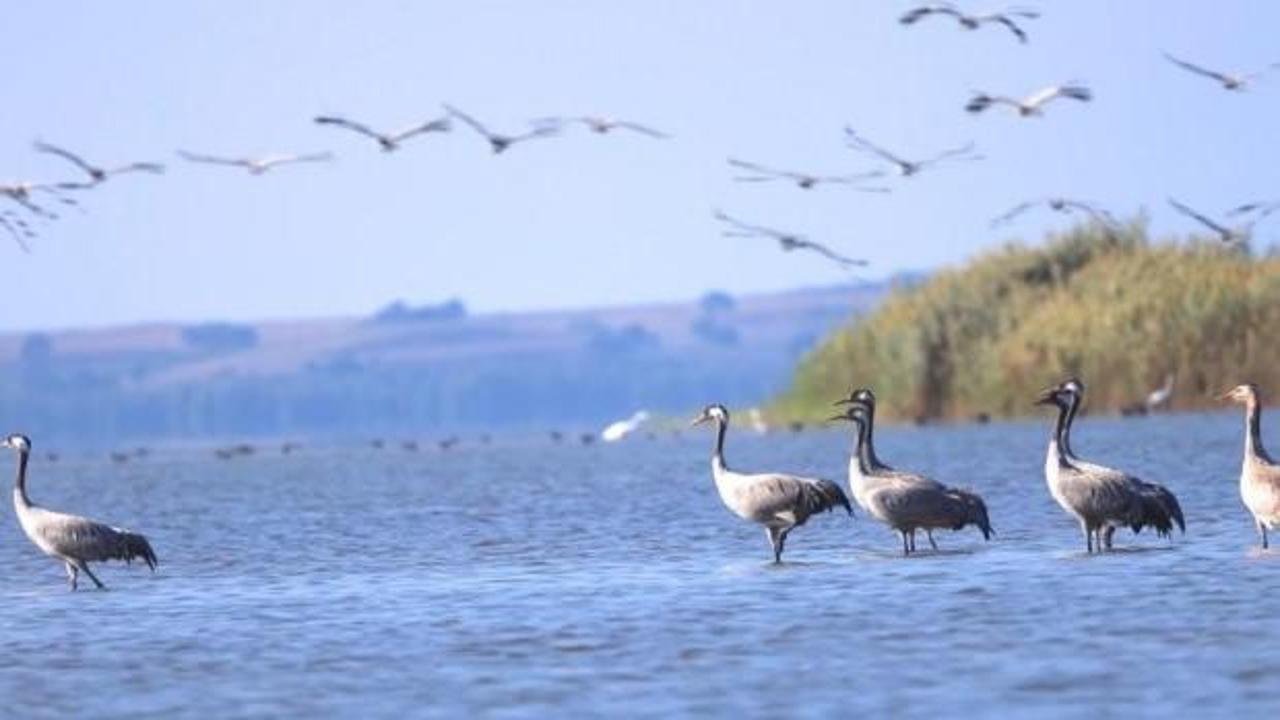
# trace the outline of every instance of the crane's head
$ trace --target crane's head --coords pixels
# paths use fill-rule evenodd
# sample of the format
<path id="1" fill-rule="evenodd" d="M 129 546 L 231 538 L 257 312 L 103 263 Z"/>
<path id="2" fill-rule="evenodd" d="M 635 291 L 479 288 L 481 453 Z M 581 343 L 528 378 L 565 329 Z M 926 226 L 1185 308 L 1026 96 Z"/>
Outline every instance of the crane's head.
<path id="1" fill-rule="evenodd" d="M 1247 404 L 1252 403 L 1257 404 L 1259 397 L 1259 392 L 1257 386 L 1252 383 L 1246 383 L 1237 386 L 1219 396 L 1219 399 L 1226 400 L 1230 400 L 1237 403 Z"/>
<path id="2" fill-rule="evenodd" d="M 29 438 L 21 434 L 12 434 L 4 439 L 3 444 L 4 447 L 15 450 L 21 453 L 29 452 L 31 448 L 31 443 Z"/>
<path id="3" fill-rule="evenodd" d="M 1071 377 L 1059 384 L 1043 390 L 1037 398 L 1035 404 L 1040 405 L 1055 405 L 1059 407 L 1065 407 L 1074 401 L 1078 401 L 1084 394 L 1084 384 L 1075 377 Z"/>
<path id="4" fill-rule="evenodd" d="M 696 426 L 713 420 L 719 423 L 727 424 L 729 420 L 729 412 L 723 405 L 717 404 L 713 404 L 705 407 L 700 414 L 691 421 L 690 426 Z"/>
<path id="5" fill-rule="evenodd" d="M 870 388 L 863 387 L 852 390 L 847 398 L 836 401 L 834 405 L 838 406 L 845 405 L 860 405 L 870 409 L 874 409 L 876 401 L 874 394 Z"/>
<path id="6" fill-rule="evenodd" d="M 835 415 L 828 419 L 828 422 L 846 421 L 855 423 L 860 427 L 868 421 L 868 408 L 856 402 L 851 401 L 843 413 Z"/>

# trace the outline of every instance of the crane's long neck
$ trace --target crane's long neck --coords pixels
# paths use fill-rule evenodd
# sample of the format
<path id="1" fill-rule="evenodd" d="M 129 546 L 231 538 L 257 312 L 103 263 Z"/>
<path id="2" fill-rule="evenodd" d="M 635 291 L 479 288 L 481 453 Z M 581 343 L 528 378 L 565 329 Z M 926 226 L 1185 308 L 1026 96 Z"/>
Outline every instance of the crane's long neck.
<path id="1" fill-rule="evenodd" d="M 860 464 L 865 473 L 877 469 L 882 469 L 886 467 L 878 458 L 874 449 L 874 407 L 867 407 L 865 422 L 859 423 L 858 442 L 856 452 Z"/>
<path id="2" fill-rule="evenodd" d="M 1069 464 L 1072 457 L 1069 444 L 1069 432 L 1076 410 L 1076 402 L 1072 400 L 1066 404 L 1058 406 L 1058 415 L 1054 426 L 1053 435 L 1051 439 L 1051 447 L 1056 454 L 1059 464 Z"/>
<path id="3" fill-rule="evenodd" d="M 29 457 L 28 451 L 21 451 L 19 455 L 16 480 L 15 485 L 15 502 L 22 507 L 28 507 L 31 505 L 26 488 L 26 474 Z"/>
<path id="4" fill-rule="evenodd" d="M 1246 458 L 1251 457 L 1271 462 L 1270 458 L 1262 444 L 1260 431 L 1261 411 L 1260 404 L 1255 400 L 1250 400 L 1247 405 L 1246 416 L 1246 444 L 1245 448 Z"/>
<path id="5" fill-rule="evenodd" d="M 1060 427 L 1056 429 L 1056 434 L 1061 451 L 1066 457 L 1074 459 L 1076 457 L 1070 443 L 1070 433 L 1080 405 L 1080 398 L 1073 394 L 1069 402 L 1065 413 L 1065 417 L 1060 416 L 1059 423 Z"/>
<path id="6" fill-rule="evenodd" d="M 718 474 L 727 470 L 727 466 L 724 458 L 724 444 L 728 423 L 718 418 L 716 422 L 717 427 L 715 443 L 712 458 L 712 463 L 713 473 Z"/>

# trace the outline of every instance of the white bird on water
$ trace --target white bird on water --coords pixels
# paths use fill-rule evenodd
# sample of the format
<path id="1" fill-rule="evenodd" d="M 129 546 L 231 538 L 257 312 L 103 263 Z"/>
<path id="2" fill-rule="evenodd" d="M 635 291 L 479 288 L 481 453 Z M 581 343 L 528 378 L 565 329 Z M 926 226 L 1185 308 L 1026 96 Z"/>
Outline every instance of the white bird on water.
<path id="1" fill-rule="evenodd" d="M 83 517 L 52 511 L 33 504 L 27 495 L 26 476 L 31 447 L 30 439 L 23 435 L 13 434 L 4 439 L 2 446 L 18 452 L 18 467 L 14 495 L 15 511 L 24 533 L 42 552 L 62 562 L 65 567 L 71 590 L 76 590 L 78 574 L 82 571 L 101 589 L 106 588 L 88 567 L 88 562 L 99 562 L 116 559 L 130 563 L 135 559 L 145 562 L 153 572 L 159 562 L 149 542 L 143 535 L 119 528 L 112 527 Z"/>
<path id="2" fill-rule="evenodd" d="M 601 433 L 601 439 L 605 442 L 616 442 L 621 440 L 638 429 L 649 420 L 650 416 L 647 411 L 641 410 L 624 420 L 617 421 L 607 426 Z"/>
<path id="3" fill-rule="evenodd" d="M 1280 467 L 1269 455 L 1262 444 L 1260 428 L 1261 404 L 1257 387 L 1252 384 L 1242 384 L 1225 393 L 1222 397 L 1246 405 L 1246 425 L 1244 458 L 1240 481 L 1240 490 L 1243 502 L 1253 517 L 1264 549 L 1269 548 L 1268 529 L 1280 529 Z"/>
<path id="4" fill-rule="evenodd" d="M 843 506 L 852 516 L 852 507 L 843 490 L 833 481 L 777 473 L 745 474 L 731 471 L 725 462 L 723 448 L 729 421 L 729 412 L 723 405 L 708 405 L 690 426 L 716 422 L 717 432 L 711 463 L 713 478 L 719 495 L 726 508 L 742 519 L 764 525 L 773 551 L 775 563 L 780 563 L 787 535 L 796 527 L 803 525 L 812 515 Z"/>

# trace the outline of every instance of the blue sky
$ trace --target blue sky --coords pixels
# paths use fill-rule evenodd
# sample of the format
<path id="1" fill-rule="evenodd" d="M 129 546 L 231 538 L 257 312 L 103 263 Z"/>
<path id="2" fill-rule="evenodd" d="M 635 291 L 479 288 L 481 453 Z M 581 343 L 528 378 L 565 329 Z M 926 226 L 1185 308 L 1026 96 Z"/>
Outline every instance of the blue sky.
<path id="1" fill-rule="evenodd" d="M 1256 2 L 1043 2 L 1025 47 L 997 28 L 966 33 L 942 18 L 904 29 L 895 20 L 910 2 L 760 2 L 332 2 L 103 3 L 85 2 L 18 3 L 6 11 L 6 107 L 0 115 L 0 178 L 50 180 L 68 176 L 66 166 L 29 150 L 36 137 L 66 145 L 104 163 L 145 158 L 170 162 L 166 177 L 122 177 L 84 197 L 87 210 L 44 228 L 31 256 L 1 244 L 0 330 L 93 326 L 156 320 L 250 319 L 364 314 L 398 297 L 421 303 L 457 296 L 475 310 L 521 310 L 664 300 L 696 296 L 710 287 L 746 292 L 837 282 L 848 276 L 813 256 L 780 254 L 768 241 L 720 237 L 711 208 L 800 232 L 872 261 L 866 277 L 951 264 L 1017 236 L 1034 242 L 1064 219 L 1039 213 L 1002 232 L 989 230 L 987 220 L 1026 197 L 1052 193 L 1091 198 L 1124 215 L 1147 207 L 1158 235 L 1192 229 L 1163 204 L 1167 194 L 1214 213 L 1246 200 L 1279 195 L 1273 129 L 1280 110 L 1280 73 L 1237 96 L 1168 65 L 1161 49 L 1222 69 L 1253 69 L 1279 59 L 1280 4 Z M 435 115 L 446 100 L 503 129 L 546 115 L 600 113 L 642 121 L 675 134 L 671 141 L 574 133 L 492 157 L 477 137 L 461 132 L 422 139 L 387 157 L 359 138 L 309 123 L 316 113 L 336 112 L 390 128 Z M 874 165 L 842 144 L 845 123 L 903 154 L 920 155 L 973 140 L 988 159 L 896 182 L 891 196 L 732 183 L 727 155 L 820 172 L 858 172 Z M 1043 119 L 1019 120 L 1002 112 L 970 118 L 961 109 L 972 88 L 1020 94 L 1072 78 L 1094 88 L 1095 103 L 1054 105 Z M 333 165 L 294 167 L 260 177 L 179 162 L 176 148 L 224 154 L 333 150 Z"/>

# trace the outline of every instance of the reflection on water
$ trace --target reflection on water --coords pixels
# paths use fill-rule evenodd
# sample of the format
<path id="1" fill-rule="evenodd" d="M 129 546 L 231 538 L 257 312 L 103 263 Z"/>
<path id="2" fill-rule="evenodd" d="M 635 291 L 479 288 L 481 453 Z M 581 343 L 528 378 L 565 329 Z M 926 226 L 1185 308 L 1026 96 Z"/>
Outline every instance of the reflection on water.
<path id="1" fill-rule="evenodd" d="M 897 538 L 862 515 L 821 515 L 792 534 L 785 566 L 771 567 L 764 534 L 721 508 L 708 475 L 709 436 L 582 448 L 520 444 L 417 454 L 357 448 L 213 462 L 202 454 L 162 453 L 124 466 L 88 460 L 32 463 L 31 492 L 37 501 L 135 527 L 149 534 L 163 562 L 154 578 L 136 566 L 106 565 L 99 574 L 112 591 L 67 593 L 61 568 L 31 548 L 7 511 L 0 522 L 0 639 L 6 664 L 0 688 L 10 707 L 36 716 L 129 715 L 208 717 L 324 714 L 349 716 L 584 713 L 761 715 L 838 713 L 987 714 L 1009 703 L 1030 715 L 1167 714 L 1210 700 L 1220 714 L 1271 712 L 1280 700 L 1280 629 L 1271 600 L 1280 586 L 1280 552 L 1260 552 L 1237 491 L 1241 424 L 1233 414 L 1081 422 L 1079 452 L 1164 483 L 1181 497 L 1189 533 L 1170 542 L 1118 532 L 1117 553 L 1088 558 L 1077 528 L 1050 500 L 1041 477 L 1048 423 L 883 430 L 885 459 L 983 492 L 999 535 L 987 544 L 976 531 L 936 534 L 943 551 L 902 559 Z M 834 432 L 762 437 L 730 433 L 728 457 L 743 469 L 788 469 L 843 479 L 848 438 Z"/>

